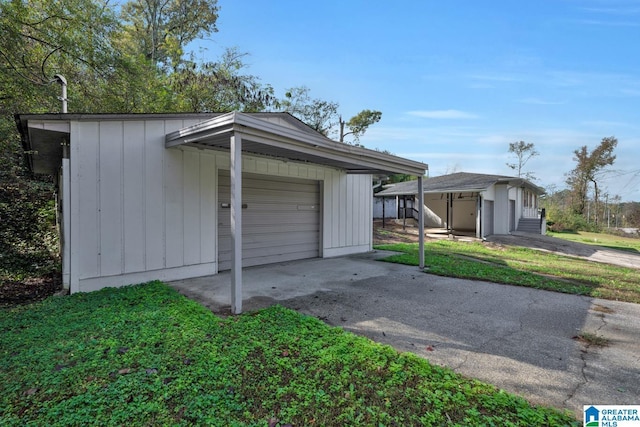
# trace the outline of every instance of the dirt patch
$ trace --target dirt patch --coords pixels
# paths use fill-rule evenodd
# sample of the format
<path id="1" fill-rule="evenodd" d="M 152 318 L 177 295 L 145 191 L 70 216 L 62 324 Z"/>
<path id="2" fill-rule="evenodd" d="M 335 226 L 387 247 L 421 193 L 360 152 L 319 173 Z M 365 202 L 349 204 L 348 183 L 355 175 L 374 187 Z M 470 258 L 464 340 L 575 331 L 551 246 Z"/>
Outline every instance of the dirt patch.
<path id="1" fill-rule="evenodd" d="M 386 220 L 383 227 L 382 220 L 374 220 L 373 237 L 373 244 L 376 245 L 402 243 L 409 243 L 418 242 L 419 232 L 417 227 L 411 226 L 403 227 L 403 225 L 393 220 Z"/>
<path id="2" fill-rule="evenodd" d="M 36 302 L 42 300 L 59 292 L 62 290 L 62 281 L 60 275 L 56 275 L 52 274 L 44 277 L 27 279 L 23 281 L 4 281 L 0 282 L 0 307 L 7 307 L 15 305 Z"/>

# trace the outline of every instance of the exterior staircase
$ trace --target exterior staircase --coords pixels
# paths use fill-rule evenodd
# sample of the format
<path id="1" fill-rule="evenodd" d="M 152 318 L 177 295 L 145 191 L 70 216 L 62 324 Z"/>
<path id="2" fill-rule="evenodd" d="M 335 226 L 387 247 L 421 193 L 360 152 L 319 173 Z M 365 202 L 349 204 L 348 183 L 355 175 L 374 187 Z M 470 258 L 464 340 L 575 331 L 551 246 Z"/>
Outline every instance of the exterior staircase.
<path id="1" fill-rule="evenodd" d="M 542 234 L 541 229 L 540 222 L 540 218 L 521 218 L 518 223 L 517 231 L 527 233 Z"/>

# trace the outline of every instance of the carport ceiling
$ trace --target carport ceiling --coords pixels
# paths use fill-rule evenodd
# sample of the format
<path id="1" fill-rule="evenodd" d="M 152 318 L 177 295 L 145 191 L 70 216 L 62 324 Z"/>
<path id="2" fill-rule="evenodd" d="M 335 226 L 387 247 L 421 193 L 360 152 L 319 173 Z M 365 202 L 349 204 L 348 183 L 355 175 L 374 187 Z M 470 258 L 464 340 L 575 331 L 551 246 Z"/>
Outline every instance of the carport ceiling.
<path id="1" fill-rule="evenodd" d="M 425 164 L 363 148 L 333 141 L 311 130 L 306 130 L 294 127 L 285 126 L 244 113 L 231 113 L 212 118 L 214 119 L 167 134 L 165 146 L 169 148 L 183 145 L 196 147 L 228 150 L 230 146 L 230 137 L 234 134 L 242 138 L 242 151 L 287 160 L 312 163 L 343 169 L 348 173 L 385 174 L 402 173 L 419 176 L 423 176 L 427 168 Z M 286 121 L 297 120 L 285 113 L 271 113 Z"/>

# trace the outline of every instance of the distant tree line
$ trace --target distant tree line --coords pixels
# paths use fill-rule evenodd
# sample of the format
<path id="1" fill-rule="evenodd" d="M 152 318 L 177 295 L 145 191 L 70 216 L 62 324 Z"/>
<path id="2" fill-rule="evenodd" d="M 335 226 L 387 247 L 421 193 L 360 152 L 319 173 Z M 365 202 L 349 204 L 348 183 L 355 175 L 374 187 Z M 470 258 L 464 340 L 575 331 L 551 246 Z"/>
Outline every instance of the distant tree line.
<path id="1" fill-rule="evenodd" d="M 640 228 L 640 202 L 622 203 L 620 195 L 612 195 L 602 188 L 602 181 L 613 173 L 610 168 L 616 160 L 615 149 L 619 141 L 613 136 L 603 138 L 599 144 L 591 150 L 585 145 L 573 151 L 574 168 L 565 174 L 567 187 L 561 190 L 554 187 L 547 188 L 547 192 L 541 199 L 541 206 L 545 208 L 549 227 L 555 231 L 574 230 L 602 231 L 604 229 L 627 228 Z M 507 163 L 507 166 L 517 172 L 517 176 L 532 180 L 537 180 L 532 172 L 523 170 L 526 164 L 531 158 L 539 155 L 533 143 L 519 141 L 509 144 L 508 152 L 516 159 L 511 163 Z"/>

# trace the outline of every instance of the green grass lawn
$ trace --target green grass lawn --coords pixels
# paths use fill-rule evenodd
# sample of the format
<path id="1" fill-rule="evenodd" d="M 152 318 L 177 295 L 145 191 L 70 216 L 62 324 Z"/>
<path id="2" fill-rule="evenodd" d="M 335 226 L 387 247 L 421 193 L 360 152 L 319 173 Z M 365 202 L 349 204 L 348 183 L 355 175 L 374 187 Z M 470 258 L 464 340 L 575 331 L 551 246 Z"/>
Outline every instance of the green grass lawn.
<path id="1" fill-rule="evenodd" d="M 519 247 L 505 247 L 491 246 L 476 242 L 467 242 L 441 240 L 425 243 L 425 271 L 432 274 L 524 286 L 561 292 L 636 303 L 640 303 L 640 270 L 615 266 Z M 386 261 L 418 266 L 418 243 L 404 243 L 402 244 L 380 245 L 376 249 L 396 251 L 401 253 L 384 259 Z"/>
<path id="2" fill-rule="evenodd" d="M 548 235 L 567 240 L 586 244 L 595 245 L 618 250 L 622 250 L 640 254 L 640 239 L 627 237 L 622 237 L 609 234 L 579 231 L 577 232 L 548 232 Z"/>
<path id="3" fill-rule="evenodd" d="M 63 297 L 54 297 L 37 304 L 0 310 L 0 424 L 4 426 L 44 425 L 58 426 L 67 425 L 136 426 L 140 425 L 301 426 L 358 425 L 374 426 L 407 425 L 478 425 L 541 426 L 580 425 L 571 414 L 529 405 L 525 400 L 474 380 L 463 378 L 449 369 L 437 367 L 410 353 L 399 353 L 392 349 L 281 307 L 222 319 L 158 281 L 148 284 Z"/>

